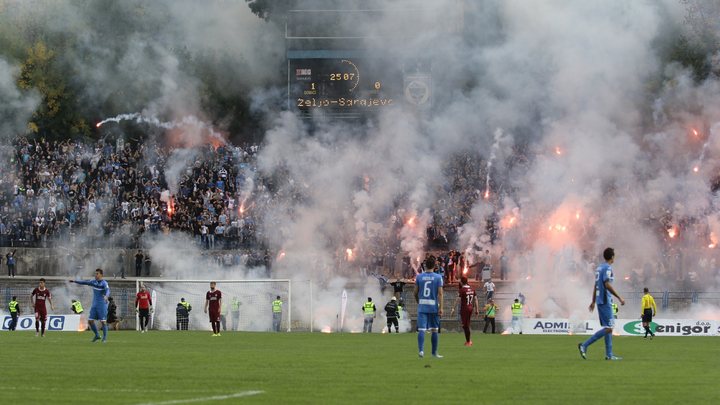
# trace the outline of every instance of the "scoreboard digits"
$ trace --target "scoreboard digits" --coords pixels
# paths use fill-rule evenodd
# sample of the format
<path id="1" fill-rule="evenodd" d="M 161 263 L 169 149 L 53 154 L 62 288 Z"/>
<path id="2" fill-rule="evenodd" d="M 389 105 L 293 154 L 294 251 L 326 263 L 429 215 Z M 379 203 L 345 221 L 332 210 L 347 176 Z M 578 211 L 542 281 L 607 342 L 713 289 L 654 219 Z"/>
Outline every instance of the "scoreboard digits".
<path id="1" fill-rule="evenodd" d="M 369 111 L 377 111 L 396 104 L 398 97 L 402 97 L 402 75 L 399 69 L 379 69 L 370 61 L 366 59 L 289 59 L 289 99 L 291 108 L 308 113 L 320 108 L 332 114 L 359 114 Z"/>

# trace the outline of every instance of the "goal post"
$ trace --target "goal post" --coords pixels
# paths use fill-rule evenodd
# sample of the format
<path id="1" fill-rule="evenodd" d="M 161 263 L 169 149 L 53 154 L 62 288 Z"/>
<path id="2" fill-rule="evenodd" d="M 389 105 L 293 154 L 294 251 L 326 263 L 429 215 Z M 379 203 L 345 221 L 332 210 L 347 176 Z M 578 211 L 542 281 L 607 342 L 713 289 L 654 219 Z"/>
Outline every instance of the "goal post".
<path id="1" fill-rule="evenodd" d="M 203 312 L 207 292 L 211 281 L 217 282 L 216 289 L 222 291 L 221 328 L 225 331 L 273 331 L 272 303 L 278 295 L 283 303 L 280 324 L 280 331 L 306 330 L 311 332 L 312 292 L 310 282 L 294 281 L 287 279 L 235 280 L 208 280 L 144 279 L 136 280 L 136 292 L 143 284 L 153 297 L 153 311 L 150 322 L 152 329 L 165 330 L 182 329 L 184 320 L 188 330 L 211 330 L 208 315 Z M 187 318 L 183 319 L 182 312 L 178 312 L 178 306 L 182 298 L 192 307 Z M 298 300 L 293 294 L 294 283 L 306 294 Z M 136 329 L 139 330 L 138 316 L 136 316 Z"/>

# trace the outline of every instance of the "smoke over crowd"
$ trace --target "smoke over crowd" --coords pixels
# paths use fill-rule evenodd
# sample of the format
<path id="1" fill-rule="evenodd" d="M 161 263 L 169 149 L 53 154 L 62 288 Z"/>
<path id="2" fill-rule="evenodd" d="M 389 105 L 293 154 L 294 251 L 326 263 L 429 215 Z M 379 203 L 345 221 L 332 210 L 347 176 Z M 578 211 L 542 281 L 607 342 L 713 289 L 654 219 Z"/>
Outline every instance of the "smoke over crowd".
<path id="1" fill-rule="evenodd" d="M 710 17 L 720 10 L 703 4 L 703 14 L 680 1 L 632 2 L 397 0 L 379 2 L 387 14 L 353 22 L 370 34 L 361 44 L 383 61 L 431 61 L 433 110 L 421 113 L 401 104 L 363 120 L 338 120 L 316 112 L 310 121 L 286 106 L 284 26 L 260 19 L 242 2 L 157 1 L 136 3 L 90 2 L 88 7 L 74 2 L 0 1 L 0 14 L 8 12 L 24 24 L 41 24 L 48 32 L 78 43 L 73 53 L 60 56 L 81 92 L 82 107 L 102 120 L 127 113 L 164 123 L 181 122 L 191 116 L 213 124 L 165 127 L 143 123 L 148 141 L 173 147 L 164 163 L 169 197 L 178 194 L 183 175 L 221 132 L 229 147 L 243 139 L 242 126 L 229 125 L 232 109 L 216 110 L 226 93 L 246 93 L 251 113 L 262 122 L 262 135 L 251 174 L 247 166 L 236 168 L 248 179 L 238 191 L 234 209 L 253 209 L 262 244 L 272 258 L 272 277 L 314 281 L 318 286 L 320 325 L 334 322 L 341 290 L 360 277 L 360 271 L 340 271 L 336 265 L 341 257 L 351 268 L 351 255 L 368 255 L 380 245 L 414 261 L 426 254 L 428 228 L 432 228 L 473 262 L 486 250 L 507 257 L 513 291 L 523 291 L 532 309 L 549 316 L 574 316 L 578 304 L 589 300 L 593 267 L 604 247 L 615 247 L 617 283 L 620 291 L 713 290 L 720 288 L 717 255 L 720 218 L 716 193 L 720 183 L 719 28 Z M 0 131 L 3 141 L 23 133 L 38 100 L 37 95 L 14 87 L 19 68 L 0 58 Z M 145 238 L 154 259 L 165 267 L 164 277 L 200 279 L 193 257 L 201 255 L 191 238 L 174 229 L 164 237 Z M 117 120 L 95 129 L 101 137 L 139 131 L 137 122 Z M 702 74 L 676 57 L 679 36 L 687 49 L 701 49 Z M 201 275 L 234 278 L 261 276 L 260 270 L 237 269 Z M 351 312 L 368 295 L 380 295 L 373 282 L 349 299 Z M 300 1 L 297 7 L 322 8 L 324 1 Z M 204 59 L 202 76 L 186 66 Z M 208 76 L 219 92 L 206 92 Z M 365 9 L 349 2 L 342 7 Z M 403 19 L 405 9 L 413 18 Z"/>

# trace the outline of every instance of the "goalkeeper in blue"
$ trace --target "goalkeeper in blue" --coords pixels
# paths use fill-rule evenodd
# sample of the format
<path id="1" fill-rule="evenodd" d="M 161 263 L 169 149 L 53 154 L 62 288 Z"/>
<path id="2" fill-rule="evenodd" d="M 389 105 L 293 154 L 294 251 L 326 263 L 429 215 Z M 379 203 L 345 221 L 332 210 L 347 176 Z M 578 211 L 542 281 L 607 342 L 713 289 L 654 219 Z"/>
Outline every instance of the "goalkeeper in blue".
<path id="1" fill-rule="evenodd" d="M 578 349 L 582 358 L 586 359 L 587 347 L 599 339 L 604 338 L 606 353 L 605 360 L 622 360 L 613 354 L 612 339 L 612 334 L 615 321 L 612 306 L 612 296 L 617 297 L 622 305 L 626 303 L 619 295 L 612 286 L 614 279 L 613 271 L 611 266 L 614 262 L 615 254 L 613 249 L 609 247 L 603 251 L 603 257 L 606 262 L 600 265 L 596 270 L 592 299 L 589 309 L 592 312 L 597 303 L 599 319 L 601 327 L 597 332 L 584 342 L 578 344 Z"/>
<path id="2" fill-rule="evenodd" d="M 89 313 L 88 322 L 91 329 L 95 335 L 92 341 L 95 342 L 101 339 L 94 321 L 100 321 L 103 333 L 102 342 L 106 342 L 108 327 L 106 322 L 108 309 L 108 303 L 110 295 L 110 289 L 108 283 L 103 278 L 103 270 L 98 268 L 95 272 L 95 276 L 94 280 L 69 280 L 70 283 L 74 283 L 82 285 L 92 286 L 94 295 L 92 305 Z"/>

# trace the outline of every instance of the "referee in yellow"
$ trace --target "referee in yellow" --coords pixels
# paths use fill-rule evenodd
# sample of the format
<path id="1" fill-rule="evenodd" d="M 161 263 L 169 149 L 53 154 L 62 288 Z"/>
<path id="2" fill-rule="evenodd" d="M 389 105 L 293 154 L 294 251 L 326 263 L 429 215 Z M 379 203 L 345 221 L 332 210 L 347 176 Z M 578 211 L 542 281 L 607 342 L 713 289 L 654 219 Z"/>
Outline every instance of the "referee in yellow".
<path id="1" fill-rule="evenodd" d="M 647 286 L 644 290 L 644 294 L 642 298 L 641 308 L 642 312 L 641 318 L 642 320 L 642 324 L 645 330 L 645 334 L 644 338 L 646 339 L 649 333 L 651 337 L 651 341 L 655 335 L 650 328 L 650 323 L 652 322 L 652 318 L 656 315 L 657 307 L 654 298 L 650 294 Z"/>

